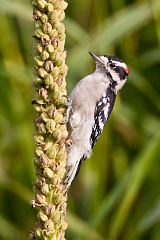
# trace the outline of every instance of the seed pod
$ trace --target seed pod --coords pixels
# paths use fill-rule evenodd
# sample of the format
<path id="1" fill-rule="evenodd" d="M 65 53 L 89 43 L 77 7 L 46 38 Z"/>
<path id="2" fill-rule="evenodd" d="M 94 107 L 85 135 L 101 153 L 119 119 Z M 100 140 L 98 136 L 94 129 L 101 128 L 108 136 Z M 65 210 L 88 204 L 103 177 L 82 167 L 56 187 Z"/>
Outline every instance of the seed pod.
<path id="1" fill-rule="evenodd" d="M 43 153 L 43 149 L 42 151 L 41 147 L 37 147 L 35 151 L 37 155 L 37 156 L 41 156 Z"/>
<path id="2" fill-rule="evenodd" d="M 55 204 L 58 204 L 62 201 L 63 195 L 59 193 L 58 193 L 54 195 L 53 200 Z"/>
<path id="3" fill-rule="evenodd" d="M 52 25 L 48 22 L 46 22 L 43 26 L 43 32 L 48 34 L 52 29 Z"/>
<path id="4" fill-rule="evenodd" d="M 54 4 L 48 3 L 46 5 L 46 9 L 48 12 L 52 12 L 54 8 L 53 5 Z"/>
<path id="5" fill-rule="evenodd" d="M 55 127 L 56 125 L 55 120 L 51 119 L 47 122 L 46 127 L 50 134 L 51 132 L 51 134 L 55 131 Z M 53 141 L 53 140 L 52 139 L 52 141 Z"/>
<path id="6" fill-rule="evenodd" d="M 52 170 L 49 168 L 45 168 L 43 172 L 45 177 L 48 178 L 52 178 L 54 174 Z"/>
<path id="7" fill-rule="evenodd" d="M 41 134 L 46 134 L 46 129 L 45 124 L 41 123 L 38 125 L 38 133 Z"/>
<path id="8" fill-rule="evenodd" d="M 45 69 L 48 73 L 52 72 L 52 71 L 54 67 L 53 62 L 49 60 L 48 59 L 45 63 Z"/>
<path id="9" fill-rule="evenodd" d="M 37 0 L 37 5 L 40 9 L 44 9 L 47 3 L 45 0 Z"/>
<path id="10" fill-rule="evenodd" d="M 40 77 L 44 78 L 47 74 L 47 72 L 43 69 L 45 68 L 39 68 L 38 73 Z"/>
<path id="11" fill-rule="evenodd" d="M 48 123 L 49 119 L 47 113 L 43 112 L 41 115 L 42 120 L 46 123 L 47 121 Z"/>
<path id="12" fill-rule="evenodd" d="M 44 222 L 46 222 L 48 219 L 47 215 L 43 214 L 45 213 L 41 211 L 39 211 L 37 215 L 38 218 Z"/>
<path id="13" fill-rule="evenodd" d="M 53 53 L 54 51 L 54 47 L 50 44 L 46 46 L 46 51 L 50 52 L 48 53 Z"/>
<path id="14" fill-rule="evenodd" d="M 39 67 L 42 67 L 44 63 L 40 58 L 39 56 L 35 56 L 34 60 L 36 65 Z"/>
<path id="15" fill-rule="evenodd" d="M 45 50 L 41 53 L 41 57 L 43 61 L 47 60 L 49 57 L 49 53 Z"/>
<path id="16" fill-rule="evenodd" d="M 48 184 L 43 184 L 41 188 L 41 192 L 45 195 L 47 195 L 49 192 L 49 188 Z"/>
<path id="17" fill-rule="evenodd" d="M 45 45 L 49 43 L 50 42 L 50 38 L 47 34 L 43 34 L 41 37 L 41 41 L 43 45 Z"/>
<path id="18" fill-rule="evenodd" d="M 41 29 L 37 29 L 36 31 L 35 29 L 34 35 L 35 37 L 40 38 L 44 35 L 44 34 Z"/>
<path id="19" fill-rule="evenodd" d="M 44 79 L 46 86 L 51 87 L 51 90 L 54 82 L 54 80 L 52 74 L 47 74 L 49 75 L 46 75 Z"/>
<path id="20" fill-rule="evenodd" d="M 36 135 L 35 134 L 34 139 L 37 144 L 40 144 L 44 142 L 44 137 L 41 135 Z"/>
<path id="21" fill-rule="evenodd" d="M 44 226 L 48 231 L 52 231 L 53 234 L 55 232 L 54 228 L 54 224 L 52 220 L 50 219 L 49 219 L 45 222 Z"/>
<path id="22" fill-rule="evenodd" d="M 48 16 L 46 14 L 42 14 L 41 16 L 41 20 L 43 24 L 44 23 L 48 22 Z"/>
<path id="23" fill-rule="evenodd" d="M 35 198 L 38 203 L 41 204 L 46 204 L 46 199 L 45 195 L 41 194 L 36 194 Z"/>

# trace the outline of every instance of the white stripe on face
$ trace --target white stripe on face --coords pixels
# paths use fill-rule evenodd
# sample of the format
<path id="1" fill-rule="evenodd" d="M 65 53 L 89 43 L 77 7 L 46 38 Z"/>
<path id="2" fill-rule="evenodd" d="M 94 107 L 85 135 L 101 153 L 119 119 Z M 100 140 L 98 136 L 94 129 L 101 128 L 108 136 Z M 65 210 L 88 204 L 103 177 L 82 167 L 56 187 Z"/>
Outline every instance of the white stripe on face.
<path id="1" fill-rule="evenodd" d="M 112 61 L 112 63 L 113 63 L 117 66 L 121 67 L 125 69 L 127 68 L 127 66 L 124 62 Z"/>

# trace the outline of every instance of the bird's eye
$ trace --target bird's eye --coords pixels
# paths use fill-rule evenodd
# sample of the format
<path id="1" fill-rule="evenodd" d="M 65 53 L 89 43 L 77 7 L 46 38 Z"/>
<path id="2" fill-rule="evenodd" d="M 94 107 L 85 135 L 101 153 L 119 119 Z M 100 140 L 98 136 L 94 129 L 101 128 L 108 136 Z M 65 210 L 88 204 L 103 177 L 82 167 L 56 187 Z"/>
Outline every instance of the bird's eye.
<path id="1" fill-rule="evenodd" d="M 115 64 L 114 63 L 110 63 L 110 67 L 113 68 L 115 67 Z"/>

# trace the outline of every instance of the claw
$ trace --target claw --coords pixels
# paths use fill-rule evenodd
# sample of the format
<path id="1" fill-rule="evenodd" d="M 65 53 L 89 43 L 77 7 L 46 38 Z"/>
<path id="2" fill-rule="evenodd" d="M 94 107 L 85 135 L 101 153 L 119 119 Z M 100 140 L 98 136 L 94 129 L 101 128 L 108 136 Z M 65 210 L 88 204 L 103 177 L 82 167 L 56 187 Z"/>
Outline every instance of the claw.
<path id="1" fill-rule="evenodd" d="M 72 140 L 71 139 L 67 139 L 66 142 L 66 143 L 67 146 L 71 146 L 72 144 Z"/>

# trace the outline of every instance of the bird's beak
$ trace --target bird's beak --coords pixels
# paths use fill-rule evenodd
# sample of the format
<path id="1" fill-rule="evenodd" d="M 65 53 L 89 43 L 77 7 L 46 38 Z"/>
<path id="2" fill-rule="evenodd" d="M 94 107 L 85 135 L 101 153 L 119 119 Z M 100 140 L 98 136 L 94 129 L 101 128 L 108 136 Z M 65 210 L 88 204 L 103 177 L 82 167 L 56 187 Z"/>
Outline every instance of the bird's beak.
<path id="1" fill-rule="evenodd" d="M 99 63 L 103 63 L 100 57 L 95 54 L 91 52 L 89 52 L 89 53 L 94 60 Z"/>

